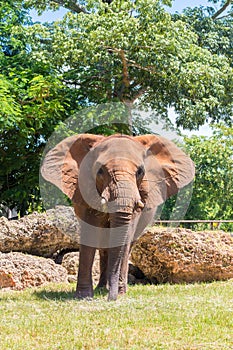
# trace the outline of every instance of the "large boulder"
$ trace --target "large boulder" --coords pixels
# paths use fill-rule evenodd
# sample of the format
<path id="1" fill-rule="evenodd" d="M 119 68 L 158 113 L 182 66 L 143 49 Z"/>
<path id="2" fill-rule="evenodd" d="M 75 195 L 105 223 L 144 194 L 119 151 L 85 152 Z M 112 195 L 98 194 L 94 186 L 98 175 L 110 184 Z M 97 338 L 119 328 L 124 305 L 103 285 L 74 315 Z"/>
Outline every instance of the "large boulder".
<path id="1" fill-rule="evenodd" d="M 61 263 L 64 268 L 66 268 L 68 274 L 68 278 L 69 282 L 75 282 L 77 281 L 77 277 L 79 264 L 79 252 L 68 252 L 63 255 Z M 128 283 L 130 284 L 147 283 L 148 281 L 138 267 L 134 266 L 131 262 L 129 262 L 129 266 Z M 95 256 L 93 265 L 92 270 L 92 277 L 94 285 L 97 285 L 99 281 L 100 273 L 100 257 L 99 252 L 97 249 Z"/>
<path id="2" fill-rule="evenodd" d="M 219 231 L 214 231 L 194 232 L 190 230 L 181 228 L 175 229 L 164 229 L 153 227 L 155 228 L 148 228 L 145 234 L 136 242 L 131 254 L 131 261 L 144 273 L 146 277 L 155 282 L 160 283 L 187 283 L 218 280 L 225 280 L 233 278 L 233 238 L 230 234 Z"/>
<path id="3" fill-rule="evenodd" d="M 17 290 L 21 290 L 28 287 L 32 287 L 39 286 L 45 284 L 49 282 L 67 282 L 67 272 L 65 268 L 60 265 L 54 263 L 52 259 L 27 255 L 21 253 L 15 252 L 10 253 L 0 253 L 0 289 L 7 288 Z"/>
<path id="4" fill-rule="evenodd" d="M 68 249 L 79 249 L 79 225 L 73 209 L 72 207 L 58 206 L 54 209 L 50 209 L 45 213 L 40 214 L 35 212 L 18 220 L 10 221 L 4 217 L 0 217 L 0 251 L 5 253 L 13 251 L 17 251 L 31 254 L 39 256 L 50 257 L 59 250 Z"/>

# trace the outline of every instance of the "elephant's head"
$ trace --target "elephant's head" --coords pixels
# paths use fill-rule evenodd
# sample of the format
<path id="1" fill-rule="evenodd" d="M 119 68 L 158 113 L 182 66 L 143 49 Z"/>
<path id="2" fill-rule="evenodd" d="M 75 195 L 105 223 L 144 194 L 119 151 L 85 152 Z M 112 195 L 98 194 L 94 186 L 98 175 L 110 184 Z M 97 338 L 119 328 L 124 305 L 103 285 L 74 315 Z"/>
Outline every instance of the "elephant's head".
<path id="1" fill-rule="evenodd" d="M 177 193 L 181 188 L 191 182 L 194 176 L 194 167 L 190 158 L 172 142 L 160 136 L 148 135 L 133 137 L 121 135 L 115 135 L 108 137 L 89 134 L 82 134 L 66 138 L 46 155 L 42 168 L 42 174 L 45 179 L 56 185 L 70 198 L 77 208 L 84 207 L 107 213 L 112 216 L 115 212 L 129 214 L 141 211 L 144 207 L 148 209 L 155 208 L 172 195 Z M 77 214 L 84 220 L 88 220 L 81 210 L 77 209 Z"/>
<path id="2" fill-rule="evenodd" d="M 88 134 L 82 134 L 67 138 L 61 142 L 46 155 L 41 169 L 43 177 L 57 186 L 73 201 L 76 214 L 81 220 L 81 234 L 84 238 L 83 245 L 101 248 L 112 248 L 112 253 L 108 263 L 110 294 L 109 299 L 116 299 L 118 287 L 118 281 L 123 257 L 125 253 L 125 248 L 135 237 L 139 235 L 152 218 L 157 206 L 164 202 L 167 198 L 176 193 L 183 187 L 192 181 L 194 176 L 194 165 L 190 158 L 172 142 L 160 136 L 148 135 L 133 137 L 121 135 L 115 135 L 107 137 Z M 78 290 L 79 295 L 92 295 L 88 292 L 83 292 L 80 286 Z M 97 241 L 98 237 L 106 238 L 102 246 Z M 103 229 L 108 232 L 107 238 L 103 234 Z M 85 272 L 80 280 L 85 280 Z M 85 242 L 85 236 L 89 237 Z"/>

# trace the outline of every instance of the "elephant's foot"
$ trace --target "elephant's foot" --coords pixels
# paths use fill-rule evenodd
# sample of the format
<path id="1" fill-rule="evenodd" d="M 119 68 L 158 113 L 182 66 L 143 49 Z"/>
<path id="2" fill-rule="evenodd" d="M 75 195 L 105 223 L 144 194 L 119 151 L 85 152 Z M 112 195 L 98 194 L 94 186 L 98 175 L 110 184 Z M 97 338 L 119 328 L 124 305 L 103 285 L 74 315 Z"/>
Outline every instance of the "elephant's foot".
<path id="1" fill-rule="evenodd" d="M 76 292 L 75 293 L 75 298 L 79 299 L 80 300 L 84 300 L 82 299 L 88 300 L 92 300 L 94 295 L 93 290 L 92 288 L 86 289 L 77 288 Z"/>
<path id="2" fill-rule="evenodd" d="M 108 301 L 116 301 L 117 299 L 118 293 L 114 291 L 109 291 L 108 297 Z"/>
<path id="3" fill-rule="evenodd" d="M 127 286 L 125 284 L 123 285 L 119 285 L 117 289 L 114 289 L 110 290 L 112 289 L 109 290 L 108 301 L 116 300 L 118 296 L 124 296 L 122 295 L 126 294 L 127 290 Z"/>
<path id="4" fill-rule="evenodd" d="M 119 295 L 124 295 L 127 291 L 127 283 L 124 281 L 119 281 L 118 292 Z"/>
<path id="5" fill-rule="evenodd" d="M 122 295 L 126 294 L 127 290 L 126 286 L 119 286 L 118 293 L 120 295 Z"/>

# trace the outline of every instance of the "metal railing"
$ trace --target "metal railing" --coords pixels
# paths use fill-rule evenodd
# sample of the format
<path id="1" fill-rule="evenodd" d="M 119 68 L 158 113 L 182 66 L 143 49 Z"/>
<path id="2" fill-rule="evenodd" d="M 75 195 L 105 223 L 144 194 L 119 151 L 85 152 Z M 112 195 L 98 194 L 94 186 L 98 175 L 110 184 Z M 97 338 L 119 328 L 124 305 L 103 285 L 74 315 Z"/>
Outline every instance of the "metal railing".
<path id="1" fill-rule="evenodd" d="M 171 226 L 179 226 L 182 224 L 210 224 L 210 227 L 212 230 L 216 228 L 219 228 L 222 223 L 232 223 L 233 225 L 233 220 L 157 220 L 153 222 L 155 223 L 153 224 L 162 224 L 160 225 L 167 224 L 171 224 Z"/>

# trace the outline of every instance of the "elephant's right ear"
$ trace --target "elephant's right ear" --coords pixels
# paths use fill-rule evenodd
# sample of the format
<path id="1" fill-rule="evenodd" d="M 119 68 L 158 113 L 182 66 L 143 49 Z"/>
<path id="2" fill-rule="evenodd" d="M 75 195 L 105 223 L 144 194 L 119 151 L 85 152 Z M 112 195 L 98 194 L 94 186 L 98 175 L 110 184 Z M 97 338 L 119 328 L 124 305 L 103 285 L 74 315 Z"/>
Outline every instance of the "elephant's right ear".
<path id="1" fill-rule="evenodd" d="M 195 174 L 195 168 L 194 164 L 188 155 L 186 154 L 171 141 L 163 137 L 155 135 L 143 135 L 135 137 L 135 140 L 143 144 L 147 150 L 147 174 L 148 180 L 151 184 L 151 202 L 159 204 L 163 203 L 168 198 L 173 195 L 178 193 L 180 189 L 192 182 Z"/>
<path id="2" fill-rule="evenodd" d="M 58 187 L 64 193 L 72 200 L 78 185 L 78 178 L 79 168 L 81 163 L 83 159 L 94 145 L 106 137 L 100 135 L 84 134 L 80 134 L 69 137 L 63 140 L 47 153 L 43 161 L 41 169 L 41 173 L 44 178 Z"/>

